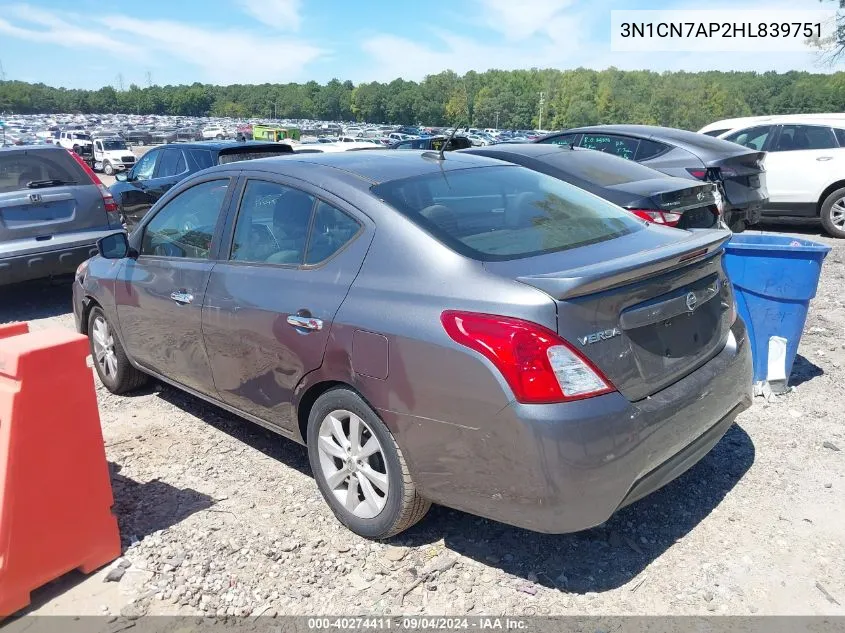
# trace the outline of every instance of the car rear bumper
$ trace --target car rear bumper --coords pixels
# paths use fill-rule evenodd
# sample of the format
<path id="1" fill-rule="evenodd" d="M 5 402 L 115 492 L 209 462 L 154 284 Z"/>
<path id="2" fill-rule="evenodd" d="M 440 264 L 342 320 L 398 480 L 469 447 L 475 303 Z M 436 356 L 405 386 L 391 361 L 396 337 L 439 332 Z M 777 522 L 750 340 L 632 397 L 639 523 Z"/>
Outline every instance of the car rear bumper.
<path id="1" fill-rule="evenodd" d="M 751 405 L 752 364 L 745 326 L 738 320 L 723 351 L 687 377 L 643 400 L 631 403 L 618 392 L 571 403 L 548 405 L 509 404 L 493 420 L 479 420 L 471 426 L 445 425 L 451 438 L 438 431 L 437 442 L 422 448 L 403 445 L 401 433 L 399 439 L 422 495 L 438 503 L 538 532 L 565 533 L 589 528 L 605 522 L 616 510 L 637 500 L 670 482 L 704 457 L 730 427 L 736 415 Z M 408 427 L 408 420 L 394 420 L 400 430 Z M 416 427 L 426 422 L 417 417 Z"/>
<path id="2" fill-rule="evenodd" d="M 0 254 L 0 286 L 8 285 L 43 278 L 74 273 L 79 264 L 96 254 L 97 250 L 96 242 L 100 238 L 115 232 L 114 228 L 107 231 L 86 233 L 85 238 L 66 243 L 51 245 L 41 250 L 32 251 L 21 254 L 7 255 Z"/>

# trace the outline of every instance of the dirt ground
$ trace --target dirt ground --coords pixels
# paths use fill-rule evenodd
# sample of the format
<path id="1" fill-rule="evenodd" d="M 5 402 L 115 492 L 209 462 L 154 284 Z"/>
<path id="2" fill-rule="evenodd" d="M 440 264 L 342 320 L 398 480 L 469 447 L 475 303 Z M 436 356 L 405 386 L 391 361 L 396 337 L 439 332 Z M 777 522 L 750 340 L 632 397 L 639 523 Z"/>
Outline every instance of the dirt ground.
<path id="1" fill-rule="evenodd" d="M 598 528 L 572 535 L 540 535 L 437 506 L 413 529 L 385 543 L 368 542 L 341 528 L 325 505 L 311 476 L 305 449 L 177 390 L 157 383 L 132 396 L 111 396 L 97 381 L 97 391 L 127 569 L 119 581 L 104 583 L 105 569 L 87 578 L 75 572 L 32 593 L 32 614 L 392 614 L 771 614 L 845 614 L 845 390 L 845 299 L 845 245 L 819 235 L 819 227 L 769 226 L 833 244 L 810 314 L 791 381 L 796 390 L 769 403 L 760 397 L 702 462 L 667 487 L 622 511 Z M 0 293 L 0 322 L 28 320 L 34 328 L 72 327 L 69 286 L 37 283 Z"/>

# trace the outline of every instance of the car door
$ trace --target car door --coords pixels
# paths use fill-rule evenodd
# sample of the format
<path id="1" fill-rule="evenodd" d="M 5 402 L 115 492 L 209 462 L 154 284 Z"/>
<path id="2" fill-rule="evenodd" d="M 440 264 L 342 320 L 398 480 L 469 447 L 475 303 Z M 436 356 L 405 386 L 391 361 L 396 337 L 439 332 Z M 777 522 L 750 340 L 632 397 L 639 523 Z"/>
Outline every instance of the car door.
<path id="1" fill-rule="evenodd" d="M 227 231 L 230 250 L 212 270 L 203 308 L 203 333 L 219 398 L 238 409 L 289 432 L 297 427 L 291 404 L 295 387 L 304 375 L 320 367 L 333 320 L 363 262 L 373 231 L 372 221 L 335 197 L 299 181 L 256 173 L 244 177 L 237 213 Z"/>
<path id="2" fill-rule="evenodd" d="M 119 200 L 125 223 L 130 227 L 135 226 L 142 218 L 160 196 L 156 196 L 155 189 L 150 187 L 150 183 L 155 175 L 157 164 L 164 152 L 164 148 L 155 148 L 145 153 L 128 173 L 124 186 L 119 187 Z"/>
<path id="3" fill-rule="evenodd" d="M 115 301 L 124 344 L 130 356 L 142 366 L 168 379 L 205 394 L 215 395 L 210 366 L 201 335 L 201 315 L 204 295 L 219 242 L 223 206 L 228 200 L 233 179 L 231 174 L 216 172 L 181 191 L 154 211 L 155 215 L 147 220 L 132 237 L 133 246 L 140 252 L 137 259 L 127 259 L 117 276 L 115 287 Z"/>
<path id="4" fill-rule="evenodd" d="M 773 211 L 782 211 L 794 215 L 816 216 L 819 196 L 827 186 L 840 179 L 845 170 L 845 156 L 831 127 L 819 125 L 780 125 L 769 147 L 765 162 L 770 203 L 767 208 Z"/>

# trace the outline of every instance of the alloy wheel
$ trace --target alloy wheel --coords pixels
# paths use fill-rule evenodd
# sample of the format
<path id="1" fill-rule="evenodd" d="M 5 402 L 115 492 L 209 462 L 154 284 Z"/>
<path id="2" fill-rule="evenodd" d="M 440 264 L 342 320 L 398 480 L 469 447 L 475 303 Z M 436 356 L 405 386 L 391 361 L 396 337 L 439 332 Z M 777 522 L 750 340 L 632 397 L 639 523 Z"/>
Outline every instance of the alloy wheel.
<path id="1" fill-rule="evenodd" d="M 103 317 L 97 316 L 94 321 L 92 332 L 92 336 L 95 360 L 98 364 L 103 375 L 112 379 L 116 378 L 118 364 L 114 344 L 114 339 L 107 322 Z"/>
<path id="2" fill-rule="evenodd" d="M 319 429 L 318 446 L 320 467 L 330 490 L 337 500 L 349 512 L 360 519 L 370 519 L 378 515 L 384 508 L 388 498 L 389 481 L 383 448 L 370 427 L 362 418 L 347 410 L 334 410 L 324 418 Z"/>
<path id="3" fill-rule="evenodd" d="M 830 219 L 832 224 L 840 230 L 845 230 L 845 198 L 841 198 L 834 202 L 830 210 Z"/>

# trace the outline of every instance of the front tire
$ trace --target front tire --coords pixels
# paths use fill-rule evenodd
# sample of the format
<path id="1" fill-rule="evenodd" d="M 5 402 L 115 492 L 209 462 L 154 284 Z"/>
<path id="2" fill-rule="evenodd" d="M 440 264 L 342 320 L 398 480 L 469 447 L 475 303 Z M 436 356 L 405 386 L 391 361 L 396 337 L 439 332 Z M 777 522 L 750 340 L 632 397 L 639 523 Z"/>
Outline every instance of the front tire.
<path id="1" fill-rule="evenodd" d="M 103 171 L 106 175 L 111 176 L 114 174 L 114 169 L 110 162 L 104 162 L 103 165 Z"/>
<path id="2" fill-rule="evenodd" d="M 412 526 L 424 517 L 431 503 L 419 496 L 401 450 L 390 432 L 377 415 L 358 394 L 347 388 L 334 388 L 319 397 L 310 411 L 307 433 L 308 452 L 312 470 L 321 493 L 339 521 L 356 534 L 371 539 L 384 539 L 399 533 Z"/>
<path id="3" fill-rule="evenodd" d="M 223 136 L 219 134 L 214 137 L 218 140 L 222 140 L 223 138 Z"/>
<path id="4" fill-rule="evenodd" d="M 845 188 L 840 188 L 827 196 L 821 206 L 820 215 L 821 222 L 825 231 L 833 237 L 840 238 L 845 238 Z"/>
<path id="5" fill-rule="evenodd" d="M 94 366 L 100 379 L 104 385 L 111 393 L 120 394 L 128 392 L 143 386 L 148 380 L 148 376 L 135 368 L 131 365 L 119 340 L 108 321 L 102 309 L 98 306 L 94 306 L 89 315 L 88 322 L 88 332 L 90 348 Z"/>

